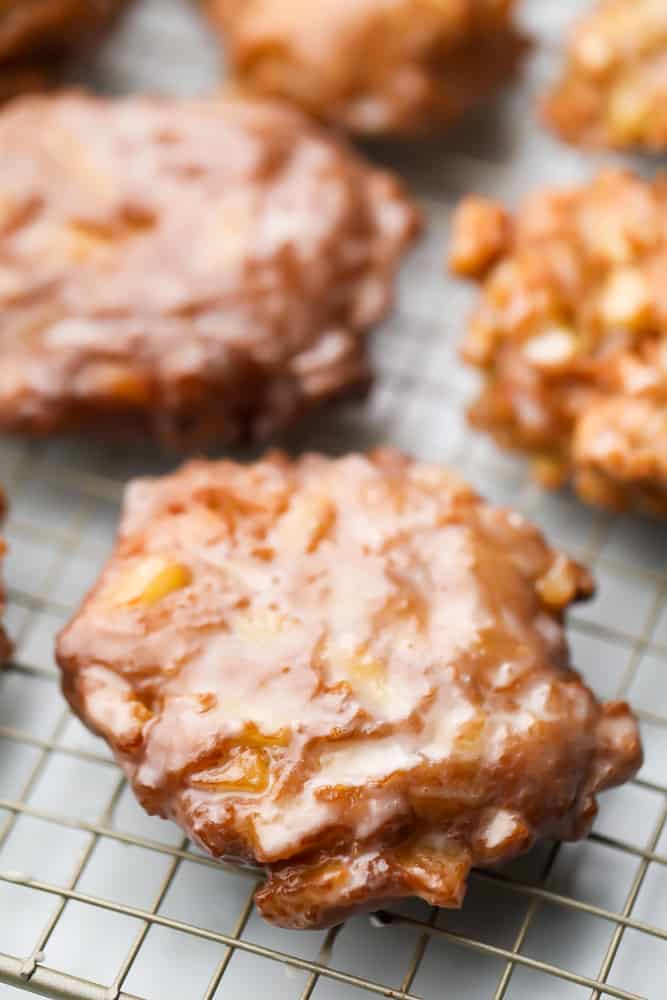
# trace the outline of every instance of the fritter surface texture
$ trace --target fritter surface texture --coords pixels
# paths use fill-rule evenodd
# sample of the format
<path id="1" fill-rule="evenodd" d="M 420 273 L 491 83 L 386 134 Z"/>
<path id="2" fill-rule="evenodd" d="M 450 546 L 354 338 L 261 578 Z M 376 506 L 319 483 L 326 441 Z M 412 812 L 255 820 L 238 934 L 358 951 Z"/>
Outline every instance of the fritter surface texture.
<path id="1" fill-rule="evenodd" d="M 4 0 L 0 5 L 0 100 L 13 96 L 24 91 L 38 90 L 55 81 L 72 59 L 86 55 L 102 33 L 128 5 L 129 0 Z"/>
<path id="2" fill-rule="evenodd" d="M 365 334 L 387 310 L 398 260 L 418 227 L 418 214 L 392 175 L 372 168 L 339 142 L 323 134 L 298 113 L 267 102 L 236 100 L 103 99 L 73 95 L 15 101 L 0 117 L 0 427 L 36 433 L 85 428 L 151 432 L 173 445 L 223 444 L 264 437 L 286 425 L 317 402 L 363 389 L 369 381 Z"/>
<path id="3" fill-rule="evenodd" d="M 481 281 L 481 298 L 472 316 L 463 350 L 466 360 L 484 370 L 484 389 L 471 411 L 472 423 L 491 432 L 502 445 L 531 453 L 537 477 L 548 487 L 571 481 L 583 500 L 616 510 L 639 510 L 662 516 L 667 512 L 667 181 L 661 177 L 652 184 L 625 172 L 606 171 L 591 182 L 568 190 L 547 189 L 528 199 L 513 218 L 499 205 L 475 197 L 464 201 L 455 220 L 451 264 L 457 272 Z"/>
<path id="4" fill-rule="evenodd" d="M 318 117 L 355 132 L 366 134 L 418 133 L 439 130 L 513 78 L 526 44 L 512 23 L 514 0 L 369 0 L 320 0 L 315 4 L 302 0 L 203 0 L 214 23 L 222 30 L 235 84 L 246 93 L 274 96 L 292 101 Z"/>
<path id="5" fill-rule="evenodd" d="M 574 26 L 567 49 L 566 64 L 561 80 L 543 102 L 544 119 L 568 141 L 582 145 L 617 148 L 642 148 L 655 151 L 667 150 L 667 3 L 663 0 L 602 0 Z"/>
<path id="6" fill-rule="evenodd" d="M 470 865 L 490 865 L 524 851 L 539 837 L 577 838 L 585 835 L 596 811 L 595 794 L 632 776 L 641 761 L 636 723 L 625 703 L 599 704 L 569 665 L 562 615 L 569 602 L 590 595 L 592 583 L 584 569 L 549 547 L 537 531 L 516 514 L 489 506 L 453 475 L 390 451 L 333 460 L 312 454 L 294 463 L 278 454 L 252 465 L 196 462 L 161 480 L 138 481 L 129 488 L 117 549 L 95 589 L 58 641 L 65 694 L 80 718 L 109 741 L 147 811 L 177 820 L 210 853 L 265 865 L 268 877 L 255 898 L 265 918 L 294 929 L 324 926 L 393 898 L 414 894 L 441 906 L 460 906 Z"/>

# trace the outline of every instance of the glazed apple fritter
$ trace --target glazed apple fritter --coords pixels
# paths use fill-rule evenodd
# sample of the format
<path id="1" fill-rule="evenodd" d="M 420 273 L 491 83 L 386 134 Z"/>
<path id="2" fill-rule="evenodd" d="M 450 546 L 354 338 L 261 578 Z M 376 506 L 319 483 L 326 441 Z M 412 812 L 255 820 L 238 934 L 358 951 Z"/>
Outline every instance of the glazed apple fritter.
<path id="1" fill-rule="evenodd" d="M 400 257 L 418 229 L 418 213 L 394 176 L 375 168 L 293 110 L 271 103 L 238 99 L 97 98 L 70 94 L 14 101 L 0 116 L 0 428 L 37 434 L 97 428 L 113 435 L 150 433 L 173 447 L 219 446 L 271 436 L 318 403 L 366 390 L 370 377 L 365 335 L 387 310 Z"/>
<path id="2" fill-rule="evenodd" d="M 321 0 L 202 0 L 212 19 L 223 35 L 235 85 L 247 94 L 282 98 L 296 104 L 317 117 L 356 133 L 375 135 L 438 131 L 514 77 L 526 44 L 513 23 L 514 0 Z"/>
<path id="3" fill-rule="evenodd" d="M 545 121 L 570 142 L 590 146 L 620 148 L 641 148 L 654 151 L 667 150 L 667 3 L 663 0 L 598 0 L 597 4 L 574 26 L 567 49 L 565 68 L 561 79 L 542 104 Z"/>
<path id="4" fill-rule="evenodd" d="M 268 878 L 255 897 L 265 919 L 290 928 L 334 925 L 355 910 L 376 907 L 391 898 L 414 895 L 446 908 L 461 905 L 471 865 L 491 865 L 527 850 L 538 837 L 584 837 L 595 814 L 597 792 L 629 779 L 642 761 L 637 726 L 625 703 L 599 704 L 570 666 L 563 624 L 568 603 L 591 595 L 592 581 L 584 569 L 547 545 L 538 531 L 513 512 L 491 507 L 452 474 L 388 450 L 335 460 L 312 454 L 295 462 L 276 453 L 252 465 L 197 461 L 162 479 L 136 481 L 129 489 L 116 551 L 79 613 L 59 637 L 57 654 L 69 703 L 89 726 L 108 740 L 146 810 L 175 820 L 211 854 L 264 865 Z"/>
<path id="5" fill-rule="evenodd" d="M 452 269 L 481 283 L 481 298 L 472 315 L 463 349 L 464 358 L 484 372 L 484 387 L 470 414 L 473 425 L 491 432 L 501 445 L 530 453 L 536 477 L 549 488 L 570 482 L 585 501 L 615 510 L 638 510 L 661 516 L 667 515 L 667 298 L 664 291 L 667 268 L 667 178 L 658 177 L 652 184 L 622 170 L 607 170 L 591 182 L 566 190 L 548 189 L 529 198 L 512 218 L 499 204 L 473 197 L 464 201 L 455 218 L 451 260 Z"/>
<path id="6" fill-rule="evenodd" d="M 102 33 L 128 5 L 129 0 L 3 0 L 0 4 L 0 101 L 26 91 L 39 90 L 57 81 L 75 58 L 86 56 Z"/>

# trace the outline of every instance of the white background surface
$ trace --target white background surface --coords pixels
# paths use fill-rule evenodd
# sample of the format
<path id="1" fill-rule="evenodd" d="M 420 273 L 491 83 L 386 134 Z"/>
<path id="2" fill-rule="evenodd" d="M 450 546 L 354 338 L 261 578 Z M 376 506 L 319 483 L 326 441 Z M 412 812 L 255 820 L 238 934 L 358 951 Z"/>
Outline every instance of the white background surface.
<path id="1" fill-rule="evenodd" d="M 125 452 L 93 443 L 0 440 L 0 474 L 13 502 L 6 573 L 11 597 L 10 626 L 17 643 L 16 664 L 0 678 L 0 875 L 0 952 L 26 958 L 42 947 L 42 964 L 106 986 L 115 984 L 133 946 L 138 951 L 122 983 L 123 990 L 149 1000 L 193 1000 L 202 997 L 225 961 L 224 974 L 211 991 L 217 1000 L 243 998 L 358 1000 L 373 994 L 236 948 L 229 957 L 225 945 L 136 919 L 37 891 L 6 877 L 27 878 L 217 931 L 300 958 L 326 961 L 330 967 L 398 990 L 405 982 L 421 933 L 411 926 L 373 927 L 366 917 L 352 920 L 322 953 L 326 935 L 280 932 L 263 924 L 247 906 L 253 879 L 168 853 L 184 843 L 178 829 L 141 813 L 103 746 L 65 712 L 52 663 L 53 637 L 97 573 L 113 536 L 121 487 L 129 476 L 171 467 L 148 447 Z M 313 419 L 307 436 L 291 444 L 337 450 L 389 441 L 428 459 L 455 464 L 489 497 L 518 506 L 545 528 L 551 538 L 595 564 L 600 596 L 571 616 L 575 662 L 602 696 L 628 695 L 641 715 L 647 758 L 641 777 L 664 787 L 667 768 L 667 530 L 657 524 L 590 513 L 567 496 L 546 497 L 527 481 L 525 467 L 465 430 L 462 411 L 476 379 L 457 364 L 455 353 L 471 294 L 459 284 L 442 279 L 442 261 L 450 210 L 460 195 L 472 188 L 514 200 L 528 187 L 585 177 L 596 164 L 557 144 L 535 122 L 532 100 L 554 69 L 554 43 L 578 3 L 564 0 L 524 0 L 525 20 L 544 40 L 529 65 L 524 86 L 476 115 L 437 144 L 375 149 L 371 155 L 401 170 L 426 209 L 431 228 L 403 273 L 398 310 L 375 339 L 374 353 L 380 379 L 368 405 Z M 617 925 L 566 902 L 581 901 L 667 931 L 667 829 L 663 829 L 666 795 L 637 782 L 604 797 L 595 836 L 584 844 L 541 848 L 506 872 L 508 878 L 547 888 L 543 901 L 500 881 L 474 875 L 463 912 L 434 915 L 438 926 L 570 970 L 578 975 L 597 978 Z M 218 49 L 184 0 L 145 0 L 106 50 L 95 73 L 95 86 L 114 92 L 145 88 L 172 93 L 206 92 L 217 80 Z M 487 1000 L 496 994 L 507 962 L 436 936 L 430 938 L 410 986 L 411 994 L 429 1000 Z M 623 934 L 607 980 L 616 987 L 652 1000 L 666 997 L 667 943 L 630 927 Z M 589 997 L 591 990 L 516 963 L 503 994 L 515 1000 Z M 127 844 L 126 834 L 163 845 L 163 852 Z M 419 919 L 429 919 L 428 907 L 412 903 L 400 910 Z M 1 1000 L 19 1000 L 25 994 L 0 983 Z M 638 875 L 643 881 L 631 908 L 629 894 Z M 60 917 L 41 946 L 54 913 Z M 655 839 L 652 858 L 642 856 Z"/>

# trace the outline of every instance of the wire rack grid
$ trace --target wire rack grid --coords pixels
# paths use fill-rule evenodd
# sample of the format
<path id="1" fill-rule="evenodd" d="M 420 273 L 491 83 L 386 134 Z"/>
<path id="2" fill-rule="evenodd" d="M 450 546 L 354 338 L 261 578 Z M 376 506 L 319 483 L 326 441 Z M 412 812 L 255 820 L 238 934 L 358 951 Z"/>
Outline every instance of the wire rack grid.
<path id="1" fill-rule="evenodd" d="M 524 467 L 466 431 L 461 413 L 474 380 L 456 364 L 455 351 L 468 302 L 466 291 L 442 278 L 441 260 L 450 208 L 463 191 L 477 189 L 510 198 L 544 181 L 569 180 L 590 171 L 591 164 L 557 146 L 531 119 L 531 101 L 552 69 L 554 41 L 578 3 L 544 0 L 527 6 L 524 16 L 543 43 L 530 64 L 523 87 L 436 146 L 383 150 L 380 156 L 402 170 L 422 200 L 431 228 L 403 274 L 398 310 L 373 343 L 378 383 L 368 403 L 314 421 L 307 434 L 290 445 L 342 451 L 387 439 L 428 459 L 455 464 L 491 499 L 511 502 L 541 524 L 552 538 L 594 565 L 601 589 L 596 600 L 571 616 L 571 637 L 576 662 L 601 697 L 630 696 L 641 719 L 647 760 L 637 780 L 605 797 L 593 834 L 583 845 L 546 844 L 501 872 L 473 872 L 467 903 L 460 913 L 438 911 L 412 901 L 370 919 L 361 916 L 327 933 L 282 932 L 261 923 L 251 903 L 257 875 L 226 867 L 194 849 L 173 826 L 143 815 L 104 745 L 86 732 L 63 705 L 52 660 L 53 637 L 95 577 L 111 542 L 123 485 L 132 475 L 163 471 L 170 464 L 147 449 L 118 453 L 90 442 L 0 443 L 0 477 L 10 493 L 9 623 L 17 646 L 14 660 L 0 678 L 0 998 L 18 1000 L 27 993 L 89 1000 L 221 1000 L 241 997 L 298 1000 L 353 1000 L 378 995 L 402 1000 L 615 997 L 625 1000 L 661 1000 L 667 959 L 667 686 L 667 531 L 658 525 L 590 512 L 566 496 L 545 497 L 527 481 Z M 115 91 L 141 87 L 184 92 L 203 89 L 214 80 L 216 51 L 189 9 L 173 0 L 146 0 L 102 57 L 94 84 Z"/>

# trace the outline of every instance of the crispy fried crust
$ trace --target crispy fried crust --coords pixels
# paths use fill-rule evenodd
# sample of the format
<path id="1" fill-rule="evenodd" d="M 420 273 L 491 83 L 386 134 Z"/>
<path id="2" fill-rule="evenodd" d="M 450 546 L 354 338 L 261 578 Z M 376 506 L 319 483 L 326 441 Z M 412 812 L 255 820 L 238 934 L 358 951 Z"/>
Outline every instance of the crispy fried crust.
<path id="1" fill-rule="evenodd" d="M 4 0 L 0 5 L 0 101 L 26 91 L 41 90 L 56 81 L 71 60 L 77 56 L 86 55 L 92 45 L 128 4 L 130 0 Z"/>
<path id="2" fill-rule="evenodd" d="M 642 147 L 656 151 L 667 149 L 667 3 L 663 0 L 598 0 L 597 4 L 575 25 L 568 44 L 565 69 L 561 79 L 542 104 L 543 115 L 547 123 L 568 141 L 586 146 L 624 148 Z"/>
<path id="3" fill-rule="evenodd" d="M 5 609 L 5 593 L 1 578 L 0 581 L 0 667 L 11 654 L 12 649 L 12 645 L 5 631 L 2 626 L 2 615 Z M 6 511 L 6 504 L 5 495 L 0 488 L 0 525 L 4 518 Z M 6 543 L 0 534 L 0 562 L 6 551 Z"/>
<path id="4" fill-rule="evenodd" d="M 369 378 L 365 335 L 387 310 L 398 260 L 418 228 L 418 214 L 393 176 L 375 169 L 292 111 L 267 102 L 228 100 L 99 99 L 74 94 L 14 102 L 0 117 L 0 309 L 0 427 L 38 434 L 87 427 L 151 432 L 170 445 L 188 447 L 213 441 L 219 445 L 268 436 L 319 402 L 366 388 Z"/>
<path id="5" fill-rule="evenodd" d="M 203 0 L 214 24 L 222 31 L 235 83 L 245 93 L 287 99 L 320 118 L 359 134 L 426 133 L 447 125 L 514 76 L 526 43 L 512 24 L 513 0 L 456 0 L 445 4 L 437 0 L 306 0 Z"/>
<path id="6" fill-rule="evenodd" d="M 667 270 L 667 182 L 660 178 L 651 184 L 622 171 L 606 171 L 588 184 L 568 190 L 547 189 L 527 201 L 512 220 L 500 206 L 473 199 L 463 202 L 455 219 L 450 261 L 454 271 L 481 281 L 482 297 L 472 316 L 462 355 L 485 373 L 484 389 L 469 414 L 474 425 L 491 432 L 501 445 L 531 453 L 537 479 L 554 488 L 570 480 L 585 501 L 616 510 L 636 510 L 667 516 L 667 300 L 664 287 Z"/>
<path id="7" fill-rule="evenodd" d="M 568 603 L 591 595 L 592 583 L 587 571 L 550 547 L 518 514 L 489 506 L 453 475 L 390 450 L 333 460 L 312 454 L 294 463 L 277 453 L 254 465 L 196 462 L 163 479 L 138 481 L 129 488 L 117 547 L 99 582 L 57 643 L 65 695 L 78 715 L 109 742 L 146 810 L 176 820 L 208 852 L 266 866 L 268 878 L 255 897 L 263 915 L 276 924 L 298 928 L 325 926 L 391 898 L 414 894 L 440 906 L 460 906 L 471 865 L 491 865 L 527 850 L 537 837 L 580 838 L 590 829 L 598 792 L 628 779 L 642 762 L 637 726 L 625 703 L 599 704 L 570 666 L 562 620 Z"/>

